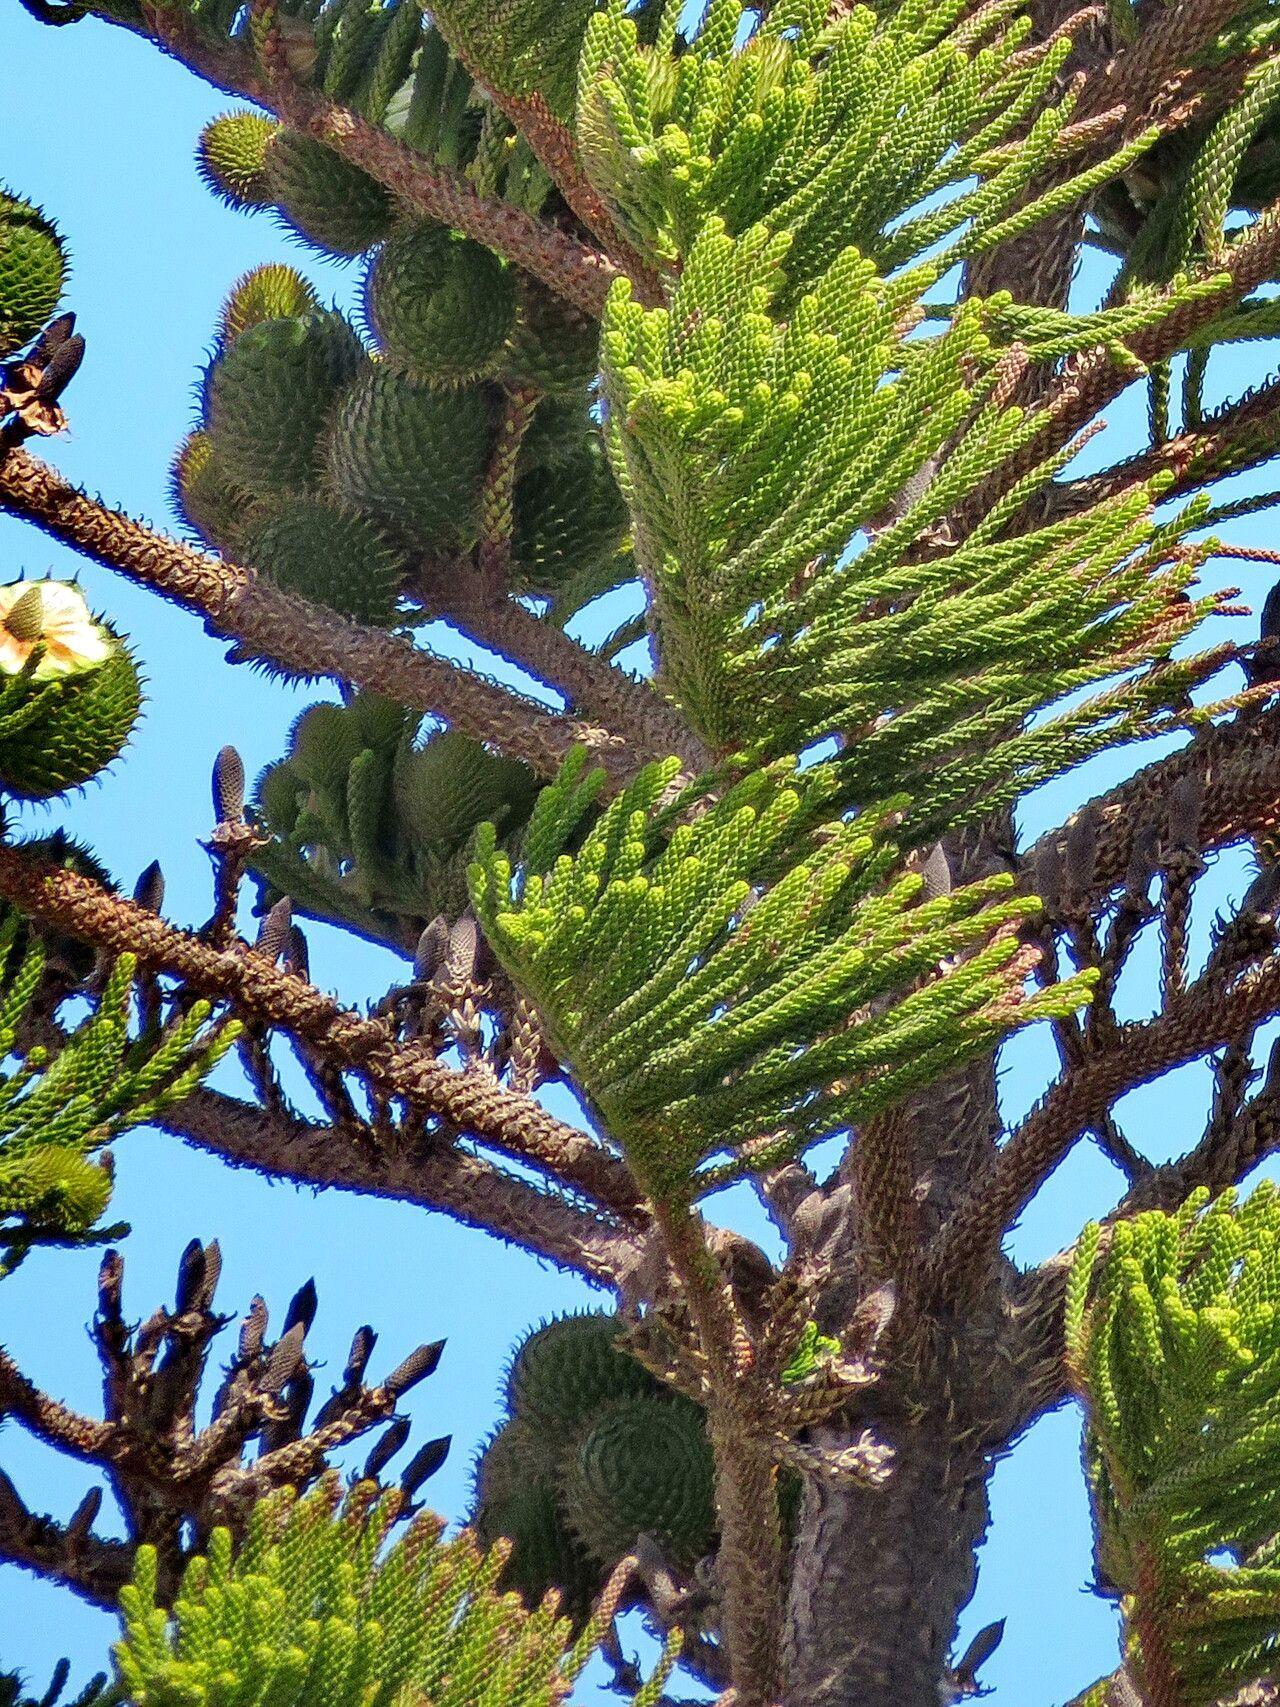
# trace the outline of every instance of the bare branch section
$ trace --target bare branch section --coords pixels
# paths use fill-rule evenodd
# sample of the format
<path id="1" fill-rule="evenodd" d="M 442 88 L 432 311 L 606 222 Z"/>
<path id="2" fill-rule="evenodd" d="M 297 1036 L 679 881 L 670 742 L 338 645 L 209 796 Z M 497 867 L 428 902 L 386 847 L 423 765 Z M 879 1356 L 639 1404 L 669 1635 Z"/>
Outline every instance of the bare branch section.
<path id="1" fill-rule="evenodd" d="M 214 40 L 177 7 L 156 8 L 153 14 L 158 44 L 198 75 L 277 113 L 284 122 L 326 144 L 377 181 L 418 216 L 448 225 L 483 243 L 543 282 L 548 288 L 594 318 L 600 317 L 608 290 L 620 270 L 606 255 L 570 234 L 500 200 L 479 196 L 461 174 L 437 166 L 380 128 L 309 89 L 287 82 L 272 85 L 259 71 L 243 44 Z M 654 288 L 641 277 L 638 294 L 652 297 Z"/>
<path id="2" fill-rule="evenodd" d="M 388 1198 L 438 1211 L 612 1289 L 641 1253 L 624 1226 L 504 1172 L 440 1138 L 396 1133 L 391 1143 L 364 1127 L 355 1133 L 315 1124 L 203 1089 L 159 1117 L 157 1125 L 194 1146 L 233 1164 L 302 1183 Z"/>
<path id="3" fill-rule="evenodd" d="M 1280 1003 L 1280 957 L 1273 956 L 1234 979 L 1206 976 L 1152 1021 L 1120 1027 L 1108 1046 L 1091 1055 L 1055 1085 L 1009 1139 L 984 1178 L 977 1181 L 943 1230 L 929 1259 L 932 1292 L 949 1297 L 961 1292 L 997 1253 L 1000 1239 L 1080 1136 L 1125 1092 L 1228 1043 L 1275 1012 Z"/>
<path id="4" fill-rule="evenodd" d="M 331 612 L 275 588 L 250 569 L 188 547 L 89 497 L 48 465 L 15 447 L 0 458 L 0 508 L 25 519 L 88 557 L 205 616 L 212 631 L 238 641 L 247 651 L 302 674 L 327 675 L 385 695 L 418 711 L 440 714 L 461 730 L 531 764 L 541 774 L 552 774 L 573 747 L 586 744 L 616 783 L 636 769 L 636 760 L 618 737 L 567 716 L 557 715 L 481 676 L 426 653 L 382 631 L 360 627 Z"/>
<path id="5" fill-rule="evenodd" d="M 1258 715 L 1242 716 L 1209 730 L 1182 749 L 1148 767 L 1082 807 L 1063 828 L 1045 833 L 1020 860 L 1025 887 L 1040 894 L 1052 916 L 1057 909 L 1068 846 L 1075 836 L 1087 834 L 1089 850 L 1088 883 L 1079 893 L 1073 886 L 1069 899 L 1075 909 L 1092 910 L 1127 876 L 1138 836 L 1146 829 L 1163 827 L 1171 801 L 1187 779 L 1197 779 L 1199 800 L 1198 846 L 1204 851 L 1225 847 L 1251 836 L 1270 834 L 1280 820 L 1280 710 L 1268 710 Z"/>
<path id="6" fill-rule="evenodd" d="M 588 1135 L 554 1118 L 530 1096 L 503 1087 L 482 1069 L 455 1070 L 419 1043 L 396 1043 L 383 1021 L 359 1017 L 303 979 L 249 949 L 216 949 L 73 871 L 51 867 L 19 848 L 0 845 L 0 893 L 29 916 L 111 954 L 132 952 L 143 970 L 173 976 L 193 993 L 225 1003 L 252 1023 L 288 1033 L 343 1070 L 356 1072 L 387 1098 L 398 1099 L 419 1114 L 438 1115 L 453 1128 L 543 1172 L 623 1217 L 644 1222 L 638 1192 L 623 1162 Z"/>
<path id="7" fill-rule="evenodd" d="M 206 1424 L 198 1406 L 213 1344 L 230 1319 L 213 1308 L 222 1263 L 219 1246 L 191 1241 L 179 1260 L 175 1302 L 130 1327 L 123 1313 L 124 1261 L 116 1250 L 107 1252 L 100 1267 L 92 1337 L 103 1375 L 104 1421 L 80 1415 L 40 1391 L 6 1353 L 0 1352 L 0 1415 L 10 1414 L 43 1442 L 104 1472 L 126 1519 L 127 1542 L 105 1542 L 92 1534 L 104 1490 L 92 1486 L 66 1526 L 31 1515 L 8 1479 L 0 1472 L 0 1561 L 8 1560 L 73 1587 L 86 1598 L 114 1609 L 117 1591 L 129 1577 L 137 1544 L 155 1547 L 163 1599 L 173 1595 L 190 1555 L 203 1549 L 214 1524 L 242 1527 L 256 1499 L 275 1488 L 304 1489 L 324 1471 L 333 1452 L 389 1423 L 371 1453 L 365 1476 L 377 1479 L 408 1440 L 410 1423 L 396 1414 L 402 1397 L 436 1370 L 444 1342 L 419 1345 L 376 1385 L 366 1384 L 366 1371 L 379 1336 L 367 1325 L 356 1330 L 338 1385 L 311 1417 L 315 1385 L 305 1343 L 316 1313 L 318 1296 L 311 1280 L 294 1293 L 274 1343 L 268 1340 L 269 1311 L 261 1296 L 251 1302 Z M 396 1475 L 407 1498 L 444 1462 L 450 1441 L 442 1437 L 423 1446 Z"/>
<path id="8" fill-rule="evenodd" d="M 1202 1141 L 1180 1159 L 1152 1170 L 1131 1188 L 1103 1221 L 1103 1239 L 1113 1223 L 1152 1209 L 1174 1212 L 1194 1190 L 1204 1188 L 1215 1196 L 1243 1179 L 1253 1168 L 1280 1149 L 1280 1051 L 1273 1055 L 1263 1087 L 1230 1119 L 1221 1124 L 1212 1121 Z M 1009 1293 L 1018 1332 L 1018 1361 L 1022 1371 L 1022 1407 L 1010 1433 L 1014 1435 L 1063 1398 L 1068 1390 L 1063 1322 L 1066 1289 L 1076 1253 L 1075 1242 L 1014 1280 Z M 991 1444 L 1006 1445 L 1006 1438 Z"/>
<path id="9" fill-rule="evenodd" d="M 583 648 L 560 628 L 507 597 L 467 597 L 466 586 L 473 578 L 442 566 L 423 576 L 423 596 L 429 610 L 447 618 L 473 639 L 564 693 L 574 710 L 589 714 L 647 758 L 677 754 L 692 775 L 710 768 L 711 756 L 679 715 L 651 687 Z"/>

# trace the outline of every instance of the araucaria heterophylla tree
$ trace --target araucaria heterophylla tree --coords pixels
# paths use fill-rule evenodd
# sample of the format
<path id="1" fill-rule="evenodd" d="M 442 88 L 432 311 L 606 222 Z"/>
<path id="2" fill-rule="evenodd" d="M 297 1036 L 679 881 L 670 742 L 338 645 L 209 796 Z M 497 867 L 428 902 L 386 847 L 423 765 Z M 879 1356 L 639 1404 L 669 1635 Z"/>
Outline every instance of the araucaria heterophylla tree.
<path id="1" fill-rule="evenodd" d="M 200 172 L 233 208 L 274 211 L 313 250 L 357 260 L 360 313 L 327 307 L 302 266 L 265 265 L 231 285 L 172 481 L 174 539 L 73 488 L 33 447 L 67 425 L 82 359 L 59 229 L 15 188 L 0 199 L 0 508 L 196 613 L 247 662 L 336 684 L 251 789 L 231 748 L 216 765 L 213 912 L 193 929 L 167 922 L 155 867 L 128 893 L 58 833 L 0 841 L 0 1241 L 11 1265 L 34 1245 L 105 1238 L 112 1140 L 144 1121 L 271 1175 L 400 1197 L 516 1243 L 599 1287 L 601 1310 L 544 1323 L 515 1350 L 500 1428 L 479 1456 L 470 1529 L 451 1541 L 415 1501 L 445 1446 L 408 1443 L 397 1400 L 436 1366 L 427 1344 L 371 1385 L 372 1332 L 361 1328 L 333 1394 L 316 1406 L 306 1342 L 317 1300 L 304 1284 L 279 1328 L 251 1307 L 207 1421 L 200 1386 L 219 1330 L 216 1245 L 187 1248 L 173 1306 L 127 1322 L 119 1252 L 104 1256 L 93 1336 L 106 1378 L 102 1419 L 71 1412 L 0 1353 L 0 1414 L 102 1472 L 126 1519 L 123 1540 L 97 1532 L 97 1485 L 67 1524 L 38 1516 L 0 1474 L 0 1554 L 122 1613 L 109 1696 L 150 1706 L 556 1703 L 599 1648 L 637 1703 L 663 1703 L 675 1665 L 738 1707 L 929 1707 L 976 1692 L 999 1628 L 957 1653 L 956 1620 L 972 1595 L 994 1461 L 1069 1395 L 1083 1404 L 1098 1583 L 1124 1616 L 1119 1663 L 1080 1702 L 1178 1707 L 1276 1700 L 1280 1674 L 1280 1203 L 1247 1177 L 1280 1145 L 1280 1068 L 1254 1042 L 1280 1008 L 1280 596 L 1253 618 L 1218 587 L 1237 518 L 1272 502 L 1263 479 L 1215 492 L 1280 453 L 1280 382 L 1220 402 L 1208 370 L 1219 345 L 1280 337 L 1280 10 L 1268 0 L 1125 0 L 1073 10 L 1049 0 L 707 0 L 501 0 L 22 0 L 45 23 L 137 31 L 237 102 L 198 138 Z M 126 745 L 141 695 L 130 646 L 71 583 L 15 579 L 0 591 L 0 791 L 52 800 L 107 768 Z M 1125 1176 L 1121 1200 L 1057 1257 L 1024 1271 L 1003 1253 L 1007 1232 L 1074 1145 L 1093 1142 Z M 1113 1111 L 1131 1088 L 1206 1059 L 1216 1082 L 1207 1129 L 1176 1162 L 1153 1165 Z M 309 982 L 303 918 L 339 924 L 403 955 L 403 980 L 366 1013 Z M 1130 778 L 1027 847 L 1013 815 L 1030 791 L 1112 748 L 1131 758 Z M 995 1094 L 1000 1046 L 1030 1025 L 1056 1040 L 1061 1076 L 1010 1130 Z M 1209 856 L 1245 845 L 1258 878 L 1197 955 L 1187 925 Z M 1082 475 L 1076 453 L 1131 385 L 1148 395 L 1148 441 Z M 435 653 L 420 632 L 438 619 L 547 686 L 541 701 Z M 781 1256 L 716 1222 L 720 1192 L 745 1180 L 769 1211 Z M 647 1680 L 624 1659 L 613 1620 L 640 1607 L 665 1647 Z M 1144 941 L 1158 946 L 1145 1019 L 1118 1013 L 1116 983 Z M 272 1057 L 289 1046 L 303 1063 L 325 1119 L 292 1108 Z M 643 613 L 606 637 L 581 613 L 626 586 Z M 377 1428 L 364 1474 L 344 1491 L 330 1456 Z M 203 1083 L 234 1046 L 253 1097 Z M 541 1091 L 569 1084 L 582 1120 L 553 1116 Z M 1086 249 L 1102 300 L 1071 288 Z"/>

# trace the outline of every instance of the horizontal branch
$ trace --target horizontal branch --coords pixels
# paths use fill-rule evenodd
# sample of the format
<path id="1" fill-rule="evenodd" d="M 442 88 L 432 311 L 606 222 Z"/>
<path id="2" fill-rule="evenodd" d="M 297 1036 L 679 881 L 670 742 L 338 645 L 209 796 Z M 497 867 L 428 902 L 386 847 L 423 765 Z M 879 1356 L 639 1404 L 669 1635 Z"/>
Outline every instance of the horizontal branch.
<path id="1" fill-rule="evenodd" d="M 420 712 L 440 714 L 457 728 L 527 762 L 541 774 L 553 774 L 571 748 L 584 744 L 616 781 L 635 769 L 635 760 L 618 737 L 567 716 L 556 714 L 484 677 L 418 649 L 399 637 L 350 623 L 337 614 L 276 588 L 250 568 L 201 552 L 91 498 L 48 465 L 16 447 L 0 455 L 0 508 L 31 523 L 88 557 L 206 617 L 212 632 L 237 640 L 246 651 L 304 675 L 325 675 L 384 695 Z"/>
<path id="2" fill-rule="evenodd" d="M 480 197 L 461 176 L 430 167 L 419 153 L 354 113 L 299 87 L 274 91 L 267 102 L 288 125 L 317 139 L 368 174 L 417 215 L 459 229 L 539 279 L 546 287 L 593 319 L 600 318 L 611 283 L 623 275 L 606 255 L 565 232 L 499 199 Z M 636 297 L 655 307 L 659 292 L 643 273 L 637 281 Z"/>
<path id="3" fill-rule="evenodd" d="M 976 1182 L 941 1232 L 930 1255 L 928 1289 L 934 1297 L 960 1294 L 997 1254 L 1002 1237 L 1079 1138 L 1086 1133 L 1119 1096 L 1231 1041 L 1244 1029 L 1262 1022 L 1280 1008 L 1280 956 L 1274 956 L 1233 978 L 1206 976 L 1154 1020 L 1120 1027 L 1106 1047 L 1090 1055 L 1055 1084 L 1004 1144 L 983 1178 Z"/>
<path id="4" fill-rule="evenodd" d="M 11 1416 L 21 1421 L 30 1432 L 67 1455 L 98 1464 L 109 1457 L 112 1444 L 118 1432 L 113 1424 L 83 1416 L 47 1395 L 25 1376 L 10 1355 L 0 1346 L 0 1418 Z"/>
<path id="5" fill-rule="evenodd" d="M 295 1036 L 344 1071 L 355 1071 L 388 1098 L 401 1100 L 418 1114 L 440 1115 L 451 1127 L 536 1168 L 637 1225 L 646 1223 L 638 1192 L 623 1161 L 585 1133 L 554 1118 L 530 1096 L 503 1087 L 482 1068 L 452 1069 L 419 1042 L 396 1042 L 384 1022 L 355 1014 L 308 982 L 244 946 L 219 950 L 73 871 L 50 866 L 25 849 L 0 844 L 0 895 L 31 917 L 110 954 L 132 953 L 144 970 L 173 976 L 193 993 L 227 1005 L 243 1018 Z"/>
<path id="6" fill-rule="evenodd" d="M 329 1187 L 412 1203 L 447 1215 L 610 1288 L 616 1287 L 622 1274 L 640 1254 L 625 1228 L 503 1171 L 441 1138 L 387 1145 L 371 1135 L 367 1144 L 348 1134 L 203 1089 L 161 1115 L 155 1124 L 200 1149 L 235 1165 L 318 1187 Z"/>

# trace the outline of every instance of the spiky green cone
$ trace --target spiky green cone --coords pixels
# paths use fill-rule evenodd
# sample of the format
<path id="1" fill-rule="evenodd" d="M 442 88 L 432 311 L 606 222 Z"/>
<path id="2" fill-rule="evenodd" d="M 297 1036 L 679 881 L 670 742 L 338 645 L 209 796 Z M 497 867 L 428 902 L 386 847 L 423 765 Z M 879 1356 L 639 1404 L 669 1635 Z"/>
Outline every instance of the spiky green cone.
<path id="1" fill-rule="evenodd" d="M 552 396 L 575 397 L 585 392 L 598 373 L 600 325 L 560 301 L 542 285 L 522 275 L 519 283 L 516 324 L 503 358 L 502 371 L 510 383 L 534 387 Z"/>
<path id="2" fill-rule="evenodd" d="M 0 189 L 0 359 L 4 359 L 29 342 L 56 312 L 66 280 L 67 264 L 64 246 L 54 226 L 31 204 Z"/>
<path id="3" fill-rule="evenodd" d="M 439 389 L 382 366 L 373 366 L 349 389 L 337 409 L 329 438 L 328 463 L 331 485 L 337 497 L 390 530 L 408 547 L 429 550 L 468 544 L 475 538 L 477 509 L 490 438 L 486 401 L 476 389 Z"/>
<path id="4" fill-rule="evenodd" d="M 199 430 L 188 435 L 180 446 L 171 464 L 169 486 L 172 505 L 193 537 L 207 545 L 234 557 L 243 547 L 246 531 L 253 519 L 258 503 L 227 477 L 208 433 Z"/>
<path id="5" fill-rule="evenodd" d="M 266 183 L 271 196 L 295 231 L 319 248 L 340 256 L 352 257 L 382 241 L 390 233 L 395 213 L 393 199 L 377 182 L 322 144 L 300 133 L 284 130 L 272 138 L 266 152 Z"/>
<path id="6" fill-rule="evenodd" d="M 64 1241 L 88 1234 L 105 1210 L 112 1196 L 113 1176 L 109 1167 L 61 1143 L 28 1149 L 12 1159 L 0 1160 L 0 1201 L 11 1216 L 16 1204 L 29 1233 L 43 1231 Z"/>
<path id="7" fill-rule="evenodd" d="M 576 1451 L 565 1460 L 560 1479 L 561 1508 L 568 1526 L 592 1557 L 608 1569 L 631 1550 L 640 1534 L 652 1535 L 675 1567 L 688 1570 L 715 1544 L 714 1459 L 699 1407 L 684 1399 L 651 1396 L 619 1401 L 598 1413 L 585 1427 Z"/>
<path id="8" fill-rule="evenodd" d="M 518 470 L 519 476 L 534 468 L 545 468 L 570 463 L 588 447 L 599 441 L 599 427 L 588 412 L 588 399 L 584 397 L 570 399 L 544 398 L 537 406 L 532 420 L 521 442 Z"/>
<path id="9" fill-rule="evenodd" d="M 345 798 L 349 769 L 362 752 L 390 747 L 409 733 L 420 719 L 391 701 L 374 694 L 357 694 L 346 704 L 321 703 L 308 708 L 298 717 L 291 730 L 286 758 L 264 774 L 268 777 L 287 769 L 306 789 L 335 792 Z"/>
<path id="10" fill-rule="evenodd" d="M 491 372 L 514 325 L 516 295 L 510 273 L 490 250 L 439 225 L 419 225 L 393 235 L 372 260 L 366 280 L 365 302 L 369 323 L 390 359 L 420 378 L 442 382 L 461 382 Z"/>
<path id="11" fill-rule="evenodd" d="M 20 798 L 46 799 L 86 782 L 107 767 L 122 752 L 142 708 L 139 674 L 127 649 L 111 629 L 91 616 L 79 588 L 63 582 L 16 583 L 0 592 L 0 789 Z"/>
<path id="12" fill-rule="evenodd" d="M 495 821 L 506 841 L 526 823 L 539 783 L 523 765 L 493 755 L 480 743 L 454 730 L 435 733 L 419 748 L 412 739 L 422 718 L 375 696 L 359 693 L 345 706 L 314 706 L 296 723 L 287 758 L 262 775 L 256 799 L 260 822 L 278 838 L 254 859 L 267 905 L 287 893 L 298 911 L 341 922 L 375 940 L 412 953 L 426 924 L 440 912 L 453 919 L 468 905 L 466 874 L 470 842 L 479 821 Z"/>
<path id="13" fill-rule="evenodd" d="M 244 550 L 249 561 L 278 586 L 338 612 L 356 623 L 379 627 L 390 626 L 395 619 L 397 598 L 405 568 L 405 559 L 368 520 L 320 499 L 301 498 L 286 502 L 249 533 Z"/>
<path id="14" fill-rule="evenodd" d="M 658 1395 L 661 1390 L 653 1377 L 633 1358 L 617 1348 L 616 1341 L 626 1325 L 615 1315 L 594 1312 L 553 1318 L 524 1339 L 512 1361 L 507 1380 L 507 1402 L 511 1414 L 555 1435 L 586 1420 L 598 1407 L 623 1399 Z"/>
<path id="15" fill-rule="evenodd" d="M 566 1526 L 559 1505 L 548 1441 L 526 1425 L 515 1421 L 500 1428 L 481 1453 L 477 1466 L 475 1505 L 471 1522 L 486 1546 L 503 1537 L 512 1543 L 512 1552 L 503 1573 L 502 1586 L 519 1594 L 529 1608 L 537 1606 L 552 1587 L 561 1591 L 563 1611 L 577 1621 L 587 1617 L 602 1574 Z"/>
<path id="16" fill-rule="evenodd" d="M 573 455 L 549 466 L 531 468 L 517 480 L 514 498 L 513 558 L 530 590 L 552 593 L 571 576 L 585 571 L 619 552 L 629 526 L 628 511 L 599 446 L 586 445 Z"/>
<path id="17" fill-rule="evenodd" d="M 208 382 L 208 430 L 219 459 L 228 477 L 255 497 L 292 496 L 315 486 L 321 436 L 342 389 L 368 360 L 351 325 L 336 312 L 322 311 L 299 317 L 265 321 L 246 330 L 214 365 Z"/>
<path id="18" fill-rule="evenodd" d="M 274 199 L 267 177 L 266 162 L 268 146 L 281 128 L 276 122 L 248 109 L 228 113 L 209 122 L 201 133 L 196 150 L 197 171 L 209 189 L 232 207 L 255 209 L 271 205 Z"/>
<path id="19" fill-rule="evenodd" d="M 229 345 L 246 330 L 267 320 L 306 316 L 319 308 L 317 293 L 300 272 L 284 263 L 268 263 L 251 270 L 243 275 L 230 292 L 220 315 L 218 334 L 221 344 Z"/>

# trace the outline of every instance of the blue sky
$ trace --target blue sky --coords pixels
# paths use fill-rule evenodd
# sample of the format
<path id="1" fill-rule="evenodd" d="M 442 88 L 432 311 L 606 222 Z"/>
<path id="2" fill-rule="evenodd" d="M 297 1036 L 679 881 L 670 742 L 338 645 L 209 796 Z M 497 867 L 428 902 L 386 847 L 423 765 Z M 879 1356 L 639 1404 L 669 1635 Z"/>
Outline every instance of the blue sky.
<path id="1" fill-rule="evenodd" d="M 89 344 L 86 362 L 69 395 L 71 435 L 42 448 L 69 475 L 134 512 L 167 523 L 166 465 L 191 416 L 193 383 L 224 294 L 238 274 L 268 258 L 299 261 L 324 294 L 350 301 L 356 275 L 305 256 L 268 220 L 226 211 L 199 183 L 192 160 L 199 127 L 228 102 L 132 36 L 91 21 L 53 33 L 10 4 L 0 14 L 0 59 L 8 92 L 24 91 L 0 137 L 0 179 L 47 206 L 69 238 L 75 265 L 69 299 Z M 188 1238 L 218 1236 L 224 1253 L 221 1307 L 240 1311 L 261 1291 L 279 1320 L 295 1287 L 314 1274 L 321 1304 L 308 1349 L 325 1360 L 316 1385 L 338 1376 L 353 1329 L 368 1320 L 382 1336 L 371 1372 L 386 1371 L 419 1340 L 448 1340 L 440 1371 L 411 1397 L 417 1440 L 449 1432 L 456 1446 L 427 1495 L 451 1517 L 464 1508 L 472 1451 L 496 1419 L 502 1369 L 514 1338 L 544 1315 L 588 1301 L 586 1288 L 487 1238 L 401 1205 L 297 1189 L 226 1168 L 156 1133 L 136 1133 L 119 1145 L 116 1212 L 133 1225 L 126 1251 L 126 1313 L 137 1318 L 171 1295 L 176 1261 Z M 0 581 L 26 573 L 81 573 L 92 600 L 131 635 L 149 678 L 150 712 L 124 765 L 80 797 L 31 817 L 38 826 L 66 825 L 88 840 L 124 885 L 155 857 L 168 877 L 167 915 L 195 923 L 208 911 L 209 766 L 223 742 L 239 747 L 251 776 L 280 753 L 290 720 L 317 697 L 225 663 L 225 649 L 195 619 L 0 516 Z M 1115 1663 L 1112 1612 L 1085 1591 L 1090 1569 L 1087 1507 L 1078 1467 L 1079 1421 L 1066 1411 L 1043 1420 L 995 1472 L 993 1530 L 964 1632 L 1007 1615 L 1006 1639 L 984 1676 L 1007 1707 L 1053 1707 Z M 83 1327 L 93 1308 L 96 1254 L 38 1253 L 0 1289 L 0 1339 L 44 1388 L 93 1413 L 99 1403 L 95 1361 Z M 114 1621 L 9 1567 L 0 1567 L 0 1666 L 22 1668 L 39 1687 L 62 1653 L 81 1679 L 102 1664 Z M 1024 1218 L 1011 1248 L 1024 1261 L 1051 1253 L 1115 1198 L 1116 1175 L 1091 1147 L 1080 1146 Z M 1155 1156 L 1173 1155 L 1196 1139 L 1207 1096 L 1206 1071 L 1191 1067 L 1126 1099 L 1128 1133 Z M 12 1426 L 0 1438 L 0 1459 L 31 1505 L 66 1518 L 87 1486 L 82 1469 L 37 1447 Z M 392 957 L 346 936 L 308 925 L 315 981 L 353 1001 L 380 994 L 398 973 Z M 1038 1096 L 1051 1060 L 1045 1038 L 1029 1035 L 1005 1053 L 1005 1110 L 1014 1117 Z M 1024 815 L 1030 830 L 1049 822 L 1132 766 L 1110 757 L 1032 802 Z M 1247 861 L 1232 854 L 1218 861 L 1196 909 L 1201 941 L 1215 907 L 1248 882 Z M 1228 391 L 1258 382 L 1264 365 L 1255 353 L 1236 356 L 1217 378 Z M 1141 412 L 1131 400 L 1114 411 L 1108 458 L 1128 449 Z M 1233 564 L 1217 580 L 1240 581 L 1256 609 L 1269 586 L 1265 570 Z M 1263 544 L 1272 532 L 1265 516 L 1241 522 L 1233 537 Z M 753 1205 L 737 1199 L 742 1225 L 759 1225 Z M 582 1700 L 613 1700 L 588 1683 Z"/>

